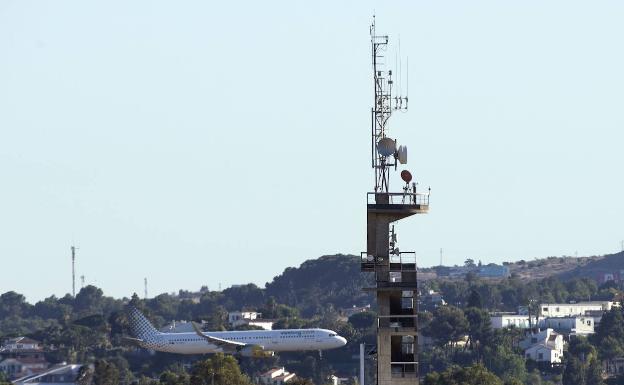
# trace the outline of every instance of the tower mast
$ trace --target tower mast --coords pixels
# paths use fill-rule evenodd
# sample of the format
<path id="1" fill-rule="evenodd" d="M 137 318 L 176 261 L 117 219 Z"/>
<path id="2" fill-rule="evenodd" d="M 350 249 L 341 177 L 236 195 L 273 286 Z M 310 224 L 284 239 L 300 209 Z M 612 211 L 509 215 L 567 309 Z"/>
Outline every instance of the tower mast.
<path id="1" fill-rule="evenodd" d="M 388 121 L 393 111 L 407 109 L 408 96 L 392 96 L 393 83 L 391 70 L 384 70 L 386 53 L 389 39 L 387 35 L 377 35 L 374 17 L 370 28 L 374 90 L 374 99 L 371 111 L 371 163 L 375 176 L 374 191 L 367 194 L 367 250 L 361 254 L 361 271 L 374 273 L 376 286 L 364 289 L 375 292 L 378 310 L 377 329 L 377 385 L 411 385 L 418 384 L 417 298 L 418 294 L 416 252 L 399 251 L 395 223 L 404 218 L 417 214 L 427 213 L 429 209 L 429 193 L 417 193 L 410 171 L 402 170 L 400 174 L 405 184 L 398 192 L 390 192 L 390 169 L 407 163 L 407 147 L 397 145 L 396 140 L 388 136 Z"/>
<path id="2" fill-rule="evenodd" d="M 75 255 L 76 247 L 72 245 L 71 248 L 72 269 L 72 296 L 74 297 L 76 296 L 75 287 Z"/>

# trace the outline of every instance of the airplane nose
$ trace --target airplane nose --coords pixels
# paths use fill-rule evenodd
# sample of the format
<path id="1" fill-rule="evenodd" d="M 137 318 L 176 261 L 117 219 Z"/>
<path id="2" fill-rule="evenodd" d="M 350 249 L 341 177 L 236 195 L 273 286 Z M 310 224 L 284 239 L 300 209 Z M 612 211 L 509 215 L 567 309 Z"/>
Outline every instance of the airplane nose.
<path id="1" fill-rule="evenodd" d="M 346 338 L 345 338 L 341 336 L 337 336 L 336 338 L 339 342 L 339 346 L 344 346 L 348 343 L 347 342 Z"/>

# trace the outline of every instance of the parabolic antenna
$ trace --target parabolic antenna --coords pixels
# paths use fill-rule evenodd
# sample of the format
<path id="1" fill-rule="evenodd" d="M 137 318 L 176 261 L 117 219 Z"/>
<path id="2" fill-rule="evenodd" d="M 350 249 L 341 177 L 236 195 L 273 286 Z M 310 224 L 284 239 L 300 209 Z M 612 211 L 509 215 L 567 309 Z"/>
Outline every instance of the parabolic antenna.
<path id="1" fill-rule="evenodd" d="M 400 174 L 401 178 L 407 183 L 410 183 L 412 179 L 412 176 L 410 172 L 406 170 L 402 170 Z"/>
<path id="2" fill-rule="evenodd" d="M 397 151 L 397 157 L 398 161 L 402 164 L 406 164 L 407 162 L 407 146 L 400 145 Z"/>
<path id="3" fill-rule="evenodd" d="M 381 138 L 377 144 L 377 149 L 379 153 L 381 155 L 386 157 L 394 154 L 396 150 L 396 144 L 394 140 L 390 138 L 387 137 Z"/>

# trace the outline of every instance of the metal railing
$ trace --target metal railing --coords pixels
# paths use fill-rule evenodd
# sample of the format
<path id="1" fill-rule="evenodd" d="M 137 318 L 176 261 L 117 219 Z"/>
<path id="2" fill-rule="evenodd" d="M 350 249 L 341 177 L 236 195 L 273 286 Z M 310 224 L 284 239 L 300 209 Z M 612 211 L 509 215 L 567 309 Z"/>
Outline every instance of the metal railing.
<path id="1" fill-rule="evenodd" d="M 415 270 L 416 266 L 416 252 L 400 252 L 396 254 L 391 254 L 387 257 L 377 257 L 370 255 L 365 252 L 361 252 L 361 264 L 382 265 L 387 265 L 386 261 L 389 261 L 391 271 Z"/>
<path id="2" fill-rule="evenodd" d="M 414 193 L 410 192 L 388 193 L 381 193 L 369 192 L 367 195 L 367 200 L 368 204 L 379 204 L 402 205 L 415 205 L 428 206 L 430 193 Z"/>
<path id="3" fill-rule="evenodd" d="M 393 378 L 413 378 L 418 377 L 417 362 L 391 362 L 391 374 Z"/>
<path id="4" fill-rule="evenodd" d="M 385 315 L 387 316 L 378 315 L 378 328 L 415 328 L 417 324 L 417 320 L 418 316 L 415 314 L 410 315 L 406 314 L 404 315 Z"/>

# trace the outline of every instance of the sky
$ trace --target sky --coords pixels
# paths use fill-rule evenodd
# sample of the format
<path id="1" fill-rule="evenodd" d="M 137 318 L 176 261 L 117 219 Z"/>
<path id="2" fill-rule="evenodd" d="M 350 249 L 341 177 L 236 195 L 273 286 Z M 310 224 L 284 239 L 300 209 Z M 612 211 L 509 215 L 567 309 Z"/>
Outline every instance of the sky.
<path id="1" fill-rule="evenodd" d="M 143 279 L 148 278 L 148 295 L 253 282 L 262 286 L 288 267 L 325 254 L 359 253 L 366 248 L 366 193 L 374 186 L 370 159 L 370 110 L 373 97 L 369 25 L 375 13 L 378 33 L 390 35 L 389 64 L 401 68 L 403 89 L 409 96 L 409 111 L 392 115 L 387 134 L 408 147 L 408 165 L 422 189 L 431 186 L 430 213 L 403 220 L 396 225 L 400 249 L 416 251 L 420 266 L 439 265 L 441 248 L 444 264 L 462 264 L 467 257 L 487 263 L 566 255 L 599 255 L 619 251 L 624 237 L 624 150 L 624 49 L 624 4 L 620 1 L 292 1 L 58 1 L 0 0 L 0 293 L 13 290 L 34 301 L 71 292 L 70 245 L 77 246 L 76 274 L 116 298 L 143 292 Z M 392 175 L 391 186 L 400 187 L 398 172 Z"/>

